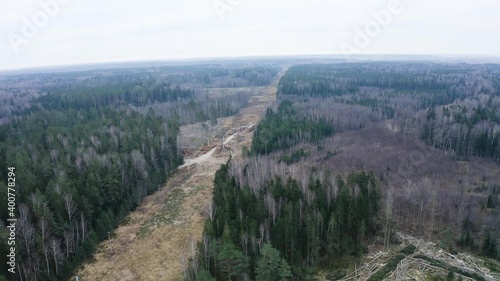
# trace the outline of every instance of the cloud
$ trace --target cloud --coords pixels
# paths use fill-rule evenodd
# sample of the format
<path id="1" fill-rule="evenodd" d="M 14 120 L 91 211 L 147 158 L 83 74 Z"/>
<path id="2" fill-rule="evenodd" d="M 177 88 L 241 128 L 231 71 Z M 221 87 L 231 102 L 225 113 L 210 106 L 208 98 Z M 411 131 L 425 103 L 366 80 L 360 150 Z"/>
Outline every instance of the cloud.
<path id="1" fill-rule="evenodd" d="M 309 0 L 219 0 L 226 3 L 237 3 L 221 20 L 213 6 L 213 0 L 166 0 L 130 1 L 64 0 L 69 1 L 49 23 L 38 31 L 37 35 L 15 53 L 8 39 L 8 34 L 20 32 L 23 27 L 23 18 L 29 18 L 41 8 L 36 1 L 3 1 L 0 6 L 0 68 L 4 69 L 37 66 L 107 61 L 222 56 L 333 53 L 340 53 L 339 44 L 353 37 L 356 27 L 363 27 L 370 18 L 370 13 L 387 5 L 390 0 Z M 500 2 L 495 0 L 443 0 L 439 1 L 421 0 L 401 0 L 405 10 L 362 52 L 366 53 L 401 54 L 454 54 L 499 55 L 500 31 Z"/>

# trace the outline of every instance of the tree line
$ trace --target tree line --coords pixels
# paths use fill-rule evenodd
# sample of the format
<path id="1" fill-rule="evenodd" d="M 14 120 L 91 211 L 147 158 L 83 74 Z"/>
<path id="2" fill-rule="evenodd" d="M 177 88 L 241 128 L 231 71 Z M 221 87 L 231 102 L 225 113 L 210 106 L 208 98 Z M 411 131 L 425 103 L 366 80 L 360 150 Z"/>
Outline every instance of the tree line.
<path id="1" fill-rule="evenodd" d="M 334 131 L 332 124 L 323 119 L 316 120 L 299 115 L 291 100 L 282 100 L 275 113 L 271 108 L 267 110 L 264 120 L 259 123 L 255 131 L 252 143 L 252 152 L 256 154 L 267 154 L 277 150 L 285 149 L 301 142 L 316 142 L 326 137 L 333 135 Z"/>
<path id="2" fill-rule="evenodd" d="M 459 104 L 438 108 L 432 107 L 428 109 L 421 131 L 421 137 L 427 144 L 432 146 L 465 158 L 470 157 L 481 157 L 491 159 L 500 163 L 500 99 L 495 102 L 491 101 L 486 108 L 480 105 L 474 106 L 470 106 Z"/>
<path id="3" fill-rule="evenodd" d="M 458 99 L 463 99 L 475 92 L 494 95 L 498 94 L 499 89 L 495 87 L 500 76 L 500 70 L 494 65 L 444 64 L 420 62 L 411 63 L 407 62 L 374 62 L 371 63 L 308 64 L 293 66 L 281 80 L 279 86 L 279 94 L 288 95 L 325 97 L 361 94 L 367 91 L 375 93 L 376 89 L 384 89 L 383 93 L 375 95 L 377 99 L 393 99 L 397 97 L 415 99 L 419 102 L 414 109 L 422 109 L 451 103 Z"/>

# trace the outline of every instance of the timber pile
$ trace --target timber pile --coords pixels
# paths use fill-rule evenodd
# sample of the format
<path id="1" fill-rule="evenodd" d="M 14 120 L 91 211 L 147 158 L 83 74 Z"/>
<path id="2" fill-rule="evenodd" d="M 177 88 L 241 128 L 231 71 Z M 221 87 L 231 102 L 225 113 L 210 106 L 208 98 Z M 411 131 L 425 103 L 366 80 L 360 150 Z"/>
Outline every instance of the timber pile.
<path id="1" fill-rule="evenodd" d="M 349 280 L 358 281 L 364 281 L 368 280 L 371 275 L 384 265 L 380 262 L 381 258 L 383 258 L 386 253 L 382 252 L 378 252 L 380 253 L 375 254 L 372 259 L 361 267 L 350 273 L 345 276 L 341 281 L 351 281 Z"/>
<path id="2" fill-rule="evenodd" d="M 397 238 L 405 245 L 415 245 L 417 249 L 414 254 L 408 256 L 400 261 L 396 269 L 388 276 L 383 280 L 394 280 L 398 281 L 413 280 L 425 280 L 425 276 L 430 273 L 442 275 L 446 275 L 449 269 L 454 268 L 459 269 L 468 274 L 474 274 L 482 277 L 488 281 L 493 281 L 500 280 L 500 276 L 492 272 L 484 266 L 482 260 L 465 253 L 461 253 L 454 255 L 436 245 L 435 243 L 424 241 L 403 233 L 396 233 Z M 475 280 L 475 279 L 456 272 L 461 276 L 463 280 Z M 422 256 L 428 257 L 429 260 L 421 259 Z M 363 278 L 358 280 L 367 280 Z"/>

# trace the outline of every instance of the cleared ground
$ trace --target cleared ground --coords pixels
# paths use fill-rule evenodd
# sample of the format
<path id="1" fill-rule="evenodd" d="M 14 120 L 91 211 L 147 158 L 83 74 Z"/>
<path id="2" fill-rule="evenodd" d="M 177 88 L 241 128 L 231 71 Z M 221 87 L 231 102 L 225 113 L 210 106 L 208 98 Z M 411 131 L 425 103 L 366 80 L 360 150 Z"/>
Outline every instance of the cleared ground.
<path id="1" fill-rule="evenodd" d="M 184 160 L 187 165 L 180 167 L 176 173 L 161 189 L 144 199 L 140 207 L 128 216 L 125 224 L 121 225 L 115 232 L 114 237 L 101 243 L 93 260 L 83 265 L 77 273 L 81 281 L 94 280 L 122 280 L 183 280 L 183 270 L 188 257 L 194 254 L 197 242 L 201 237 L 207 208 L 211 202 L 214 176 L 220 165 L 226 163 L 230 155 L 236 158 L 241 157 L 241 150 L 243 146 L 250 147 L 253 132 L 252 128 L 261 119 L 269 105 L 275 100 L 279 80 L 288 68 L 284 68 L 276 78 L 271 86 L 259 88 L 257 94 L 251 97 L 250 106 L 242 109 L 238 115 L 220 120 L 225 135 L 224 148 L 220 139 L 215 146 L 203 155 Z M 201 139 L 203 134 L 198 134 Z"/>

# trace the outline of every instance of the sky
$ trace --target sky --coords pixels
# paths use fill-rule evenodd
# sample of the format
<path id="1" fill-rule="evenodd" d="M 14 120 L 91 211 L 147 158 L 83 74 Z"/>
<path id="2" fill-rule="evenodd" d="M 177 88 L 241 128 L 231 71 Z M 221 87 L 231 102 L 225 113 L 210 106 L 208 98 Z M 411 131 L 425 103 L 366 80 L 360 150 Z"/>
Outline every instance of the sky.
<path id="1" fill-rule="evenodd" d="M 140 1 L 112 0 L 0 0 L 0 69 L 15 69 L 44 66 L 126 61 L 220 57 L 320 54 L 344 55 L 367 54 L 387 54 L 500 56 L 500 0 L 282 0 L 144 0 Z"/>

